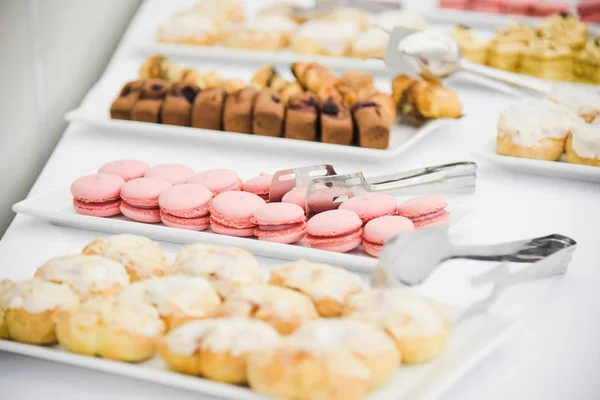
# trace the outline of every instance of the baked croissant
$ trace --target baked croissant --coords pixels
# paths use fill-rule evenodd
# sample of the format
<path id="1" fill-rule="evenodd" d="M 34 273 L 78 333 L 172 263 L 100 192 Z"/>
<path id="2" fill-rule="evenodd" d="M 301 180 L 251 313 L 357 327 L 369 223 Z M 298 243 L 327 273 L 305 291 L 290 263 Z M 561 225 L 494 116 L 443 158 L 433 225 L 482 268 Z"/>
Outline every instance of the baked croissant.
<path id="1" fill-rule="evenodd" d="M 359 71 L 346 71 L 336 82 L 334 86 L 344 102 L 350 106 L 354 105 L 356 102 L 365 100 L 375 92 L 372 76 L 366 73 Z"/>
<path id="2" fill-rule="evenodd" d="M 299 84 L 305 89 L 317 94 L 324 88 L 334 86 L 337 79 L 337 77 L 333 70 L 325 66 L 315 63 L 297 62 L 292 64 L 291 69 Z"/>
<path id="3" fill-rule="evenodd" d="M 278 75 L 275 69 L 272 65 L 264 65 L 259 67 L 253 76 L 250 82 L 251 84 L 259 89 L 265 88 L 266 87 L 270 87 L 274 80 Z"/>
<path id="4" fill-rule="evenodd" d="M 201 89 L 206 89 L 211 88 L 218 87 L 222 84 L 223 80 L 222 76 L 218 72 L 214 71 L 203 72 L 197 69 L 184 69 L 181 73 L 181 81 L 188 83 L 193 83 Z"/>
<path id="5" fill-rule="evenodd" d="M 164 56 L 159 54 L 154 54 L 145 61 L 140 68 L 139 77 L 143 79 L 161 79 L 169 81 L 176 81 L 180 79 L 182 71 L 179 65 L 169 60 Z"/>

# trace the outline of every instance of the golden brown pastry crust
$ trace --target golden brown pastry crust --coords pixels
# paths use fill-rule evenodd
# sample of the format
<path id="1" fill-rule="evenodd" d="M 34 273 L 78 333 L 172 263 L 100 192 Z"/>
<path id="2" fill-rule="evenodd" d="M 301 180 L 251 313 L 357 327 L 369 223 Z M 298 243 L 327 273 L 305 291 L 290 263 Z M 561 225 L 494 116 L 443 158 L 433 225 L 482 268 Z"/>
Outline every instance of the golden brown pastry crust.
<path id="1" fill-rule="evenodd" d="M 182 69 L 175 63 L 171 61 L 161 54 L 154 54 L 147 59 L 142 65 L 140 69 L 139 76 L 142 79 L 161 79 L 173 82 L 179 80 L 182 76 Z"/>
<path id="2" fill-rule="evenodd" d="M 572 134 L 568 134 L 565 145 L 566 158 L 568 163 L 578 164 L 585 165 L 596 166 L 600 167 L 600 158 L 592 158 L 592 159 L 579 156 L 573 148 L 572 143 Z"/>
<path id="3" fill-rule="evenodd" d="M 563 153 L 565 148 L 565 139 L 553 138 L 545 138 L 539 141 L 535 147 L 524 147 L 513 142 L 511 133 L 499 131 L 496 140 L 498 154 L 515 157 L 554 161 L 559 160 Z"/>

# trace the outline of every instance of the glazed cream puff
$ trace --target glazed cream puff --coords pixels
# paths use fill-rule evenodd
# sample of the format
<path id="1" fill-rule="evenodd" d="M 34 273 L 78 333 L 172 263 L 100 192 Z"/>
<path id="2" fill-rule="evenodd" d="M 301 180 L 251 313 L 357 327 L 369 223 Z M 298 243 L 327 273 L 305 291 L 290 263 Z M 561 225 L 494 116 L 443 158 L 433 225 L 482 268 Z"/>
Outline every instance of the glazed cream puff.
<path id="1" fill-rule="evenodd" d="M 9 304 L 12 297 L 12 292 L 15 286 L 15 283 L 9 280 L 0 280 L 0 339 L 8 339 L 8 328 L 5 322 L 5 314 Z"/>
<path id="2" fill-rule="evenodd" d="M 449 34 L 457 41 L 463 57 L 473 62 L 484 65 L 487 63 L 488 51 L 489 44 L 485 41 L 478 39 L 469 27 L 462 25 L 456 25 Z"/>
<path id="3" fill-rule="evenodd" d="M 531 42 L 524 50 L 521 61 L 521 73 L 527 75 L 537 77 L 542 79 L 558 81 L 570 81 L 572 77 L 573 63 L 573 54 L 569 46 L 560 43 L 549 39 L 539 39 Z"/>
<path id="4" fill-rule="evenodd" d="M 438 303 L 431 299 L 413 292 L 405 288 L 391 288 L 387 289 L 375 289 L 354 295 L 349 299 L 343 312 L 343 316 L 364 321 L 375 324 L 388 334 L 397 346 L 402 363 L 412 364 L 426 362 L 438 356 L 443 350 L 449 337 L 451 322 L 447 313 Z"/>
<path id="5" fill-rule="evenodd" d="M 563 86 L 554 88 L 548 96 L 549 99 L 569 109 L 581 117 L 585 122 L 592 123 L 600 114 L 600 94 L 597 90 L 574 87 L 561 87 Z"/>
<path id="6" fill-rule="evenodd" d="M 577 164 L 587 165 L 600 167 L 600 117 L 597 117 L 591 124 L 581 122 L 575 125 L 572 130 L 566 141 L 566 154 L 567 162 Z"/>
<path id="7" fill-rule="evenodd" d="M 385 52 L 389 39 L 389 34 L 377 27 L 372 27 L 362 32 L 352 41 L 349 54 L 350 56 L 364 59 L 373 58 L 384 58 Z"/>
<path id="8" fill-rule="evenodd" d="M 278 50 L 288 45 L 291 33 L 296 29 L 297 25 L 293 20 L 282 16 L 270 16 L 244 22 L 244 23 L 230 27 L 222 36 L 221 43 L 224 47 L 259 50 Z"/>
<path id="9" fill-rule="evenodd" d="M 291 334 L 303 324 L 319 317 L 314 305 L 309 297 L 297 291 L 280 287 L 267 285 L 259 285 L 240 288 L 228 296 L 218 311 L 216 316 L 225 317 L 254 318 L 266 322 L 283 335 Z"/>
<path id="10" fill-rule="evenodd" d="M 352 41 L 360 34 L 361 30 L 358 24 L 351 21 L 332 21 L 314 20 L 306 23 L 299 27 L 292 35 L 290 41 L 290 48 L 292 52 L 304 54 L 338 56 L 344 56 L 348 54 L 350 50 Z"/>
<path id="11" fill-rule="evenodd" d="M 502 112 L 499 119 L 497 141 L 497 152 L 502 155 L 553 161 L 559 160 L 564 151 L 566 138 L 579 118 L 565 107 L 544 99 L 525 99 Z"/>
<path id="12" fill-rule="evenodd" d="M 84 300 L 91 297 L 102 296 L 117 296 L 129 283 L 129 276 L 124 266 L 120 263 L 107 258 L 95 255 L 76 255 L 78 254 L 52 258 L 37 269 L 34 276 L 36 278 L 55 283 L 64 283 L 68 285 Z"/>
<path id="13" fill-rule="evenodd" d="M 81 354 L 128 362 L 138 362 L 146 360 L 154 356 L 157 342 L 164 332 L 164 325 L 156 309 L 141 302 L 112 297 L 102 298 L 98 297 L 86 301 L 79 307 L 71 310 L 58 313 L 56 320 L 56 335 L 60 344 L 68 351 Z"/>
<path id="14" fill-rule="evenodd" d="M 277 346 L 251 354 L 248 365 L 248 380 L 251 388 L 259 393 L 273 398 L 308 399 L 333 399 L 346 400 L 363 398 L 369 391 L 386 383 L 396 371 L 400 363 L 400 354 L 393 341 L 379 328 L 368 323 L 349 319 L 320 319 L 308 323 L 291 335 L 283 339 Z"/>
<path id="15" fill-rule="evenodd" d="M 242 287 L 262 284 L 264 280 L 257 260 L 251 253 L 234 247 L 218 246 L 198 243 L 184 246 L 179 252 L 171 268 L 171 274 L 177 274 L 204 277 L 209 281 L 223 299 L 234 291 Z"/>
<path id="16" fill-rule="evenodd" d="M 67 284 L 60 284 L 37 279 L 17 282 L 13 285 L 5 283 L 1 298 L 4 305 L 4 321 L 0 330 L 9 338 L 19 342 L 43 345 L 54 344 L 57 340 L 55 319 L 60 312 L 75 309 L 79 306 L 80 298 Z"/>
<path id="17" fill-rule="evenodd" d="M 353 295 L 365 291 L 366 286 L 359 276 L 343 269 L 324 264 L 314 263 L 303 260 L 276 267 L 270 271 L 270 284 L 296 290 L 306 295 L 312 299 L 319 314 L 323 317 L 336 317 L 340 315 L 348 298 Z"/>
<path id="18" fill-rule="evenodd" d="M 186 12 L 188 11 L 175 14 L 169 19 L 160 25 L 158 31 L 158 41 L 165 43 L 184 44 L 189 45 L 208 46 L 212 45 L 216 42 L 218 31 L 217 27 L 210 18 L 198 12 Z"/>
<path id="19" fill-rule="evenodd" d="M 93 255 L 99 255 L 118 262 L 125 266 L 131 282 L 165 275 L 169 268 L 169 264 L 164 253 L 157 242 L 155 242 L 145 237 L 128 234 L 122 234 L 98 238 L 95 239 L 82 250 L 82 254 Z"/>
<path id="20" fill-rule="evenodd" d="M 221 382 L 235 384 L 245 384 L 247 380 L 247 359 L 251 353 L 267 349 L 278 344 L 280 337 L 276 330 L 266 323 L 255 319 L 231 318 L 223 318 L 191 322 L 183 325 L 168 333 L 160 343 L 158 352 L 160 356 L 172 370 L 190 375 L 199 376 Z"/>

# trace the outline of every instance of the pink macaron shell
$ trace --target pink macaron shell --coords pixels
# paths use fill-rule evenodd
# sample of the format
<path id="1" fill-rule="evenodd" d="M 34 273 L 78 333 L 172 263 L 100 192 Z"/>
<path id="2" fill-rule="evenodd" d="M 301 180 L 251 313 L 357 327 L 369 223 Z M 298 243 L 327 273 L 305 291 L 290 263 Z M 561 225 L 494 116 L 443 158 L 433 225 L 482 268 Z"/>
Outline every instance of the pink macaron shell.
<path id="1" fill-rule="evenodd" d="M 175 228 L 191 230 L 200 231 L 206 230 L 210 225 L 210 217 L 208 216 L 201 217 L 195 218 L 182 218 L 161 212 L 161 220 L 164 225 Z"/>
<path id="2" fill-rule="evenodd" d="M 291 191 L 287 192 L 282 198 L 281 202 L 295 204 L 299 206 L 305 211 L 306 203 L 307 187 L 294 187 Z"/>
<path id="3" fill-rule="evenodd" d="M 210 221 L 210 226 L 213 232 L 219 234 L 231 236 L 242 237 L 250 237 L 254 236 L 254 227 L 246 228 L 238 228 L 227 226 L 222 224 L 217 221 L 211 216 Z"/>
<path id="4" fill-rule="evenodd" d="M 364 239 L 375 244 L 384 244 L 390 239 L 402 233 L 412 231 L 415 229 L 414 223 L 408 218 L 400 216 L 381 216 L 383 217 L 375 218 L 367 223 L 364 228 Z"/>
<path id="5" fill-rule="evenodd" d="M 339 210 L 349 210 L 355 212 L 360 217 L 363 222 L 367 222 L 378 217 L 395 214 L 398 206 L 397 201 L 393 196 L 383 193 L 370 193 L 353 197 L 346 200 L 339 206 Z"/>
<path id="6" fill-rule="evenodd" d="M 293 224 L 306 221 L 306 217 L 302 208 L 296 204 L 290 203 L 268 203 L 257 208 L 252 218 L 253 222 L 258 225 L 272 225 L 276 226 L 278 225 Z"/>
<path id="7" fill-rule="evenodd" d="M 70 190 L 74 198 L 83 202 L 100 203 L 119 199 L 122 187 L 125 183 L 124 179 L 116 175 L 101 173 L 86 175 L 75 180 L 70 186 Z"/>
<path id="8" fill-rule="evenodd" d="M 359 246 L 362 242 L 362 237 L 363 231 L 361 227 L 357 230 L 347 234 L 329 237 L 321 237 L 310 235 L 305 236 L 305 240 L 308 245 L 314 248 L 338 252 L 347 252 L 352 250 Z"/>
<path id="9" fill-rule="evenodd" d="M 341 210 L 329 210 L 316 215 L 309 220 L 307 224 L 307 231 L 311 236 L 330 237 L 353 233 L 362 227 L 362 221 L 356 213 L 348 210 Z"/>
<path id="10" fill-rule="evenodd" d="M 115 216 L 121 214 L 120 208 L 121 200 L 116 200 L 100 203 L 87 203 L 74 199 L 73 202 L 73 207 L 77 213 L 83 215 L 99 217 L 108 217 Z"/>
<path id="11" fill-rule="evenodd" d="M 165 180 L 171 184 L 174 185 L 185 183 L 195 174 L 194 170 L 187 166 L 180 164 L 171 163 L 173 164 L 160 164 L 147 169 L 144 175 L 145 177 L 158 178 Z"/>
<path id="12" fill-rule="evenodd" d="M 196 174 L 189 178 L 188 183 L 194 183 L 203 185 L 216 195 L 223 192 L 230 191 L 238 191 L 242 189 L 242 181 L 234 171 L 227 169 L 212 169 Z"/>
<path id="13" fill-rule="evenodd" d="M 306 224 L 303 222 L 294 224 L 290 227 L 286 227 L 285 229 L 277 230 L 264 230 L 260 228 L 256 228 L 254 233 L 260 241 L 261 240 L 278 243 L 287 244 L 295 243 L 301 240 L 305 236 L 306 232 Z"/>
<path id="14" fill-rule="evenodd" d="M 403 203 L 398 206 L 398 215 L 412 219 L 438 212 L 447 207 L 447 202 L 443 195 L 425 195 L 413 198 Z"/>
<path id="15" fill-rule="evenodd" d="M 212 198 L 212 192 L 202 185 L 196 184 L 179 184 L 171 187 L 161 192 L 158 201 L 159 206 L 163 212 L 177 217 L 186 218 L 192 218 L 204 216 L 208 214 L 210 209 L 210 205 Z"/>
<path id="16" fill-rule="evenodd" d="M 121 191 L 121 198 L 126 202 L 131 205 L 139 207 L 158 207 L 158 198 L 163 191 L 171 187 L 171 184 L 163 179 L 150 177 L 145 177 L 143 178 L 133 179 L 124 184 Z"/>
<path id="17" fill-rule="evenodd" d="M 441 210 L 438 212 L 418 218 L 418 220 L 413 220 L 415 228 L 421 228 L 427 226 L 447 224 L 449 225 L 451 222 L 451 213 L 445 210 Z"/>
<path id="18" fill-rule="evenodd" d="M 211 214 L 219 223 L 236 227 L 245 227 L 250 225 L 237 226 L 232 223 L 256 225 L 250 221 L 256 210 L 267 203 L 258 196 L 252 193 L 239 191 L 228 191 L 219 194 L 213 198 L 211 205 Z"/>
<path id="19" fill-rule="evenodd" d="M 379 258 L 380 255 L 383 248 L 383 244 L 378 244 L 365 240 L 363 240 L 363 247 L 365 252 L 370 255 L 374 257 Z"/>
<path id="20" fill-rule="evenodd" d="M 157 223 L 161 222 L 160 211 L 158 208 L 140 208 L 134 207 L 130 205 L 123 201 L 120 208 L 122 214 L 129 218 L 137 222 L 150 223 Z"/>
<path id="21" fill-rule="evenodd" d="M 268 196 L 273 175 L 272 174 L 262 173 L 262 174 L 243 183 L 242 190 L 248 192 L 253 193 L 259 195 L 262 199 L 268 200 Z"/>
<path id="22" fill-rule="evenodd" d="M 105 164 L 99 169 L 98 173 L 106 173 L 116 175 L 121 177 L 126 181 L 133 179 L 139 178 L 143 177 L 145 173 L 149 166 L 146 162 L 139 160 L 117 160 Z"/>

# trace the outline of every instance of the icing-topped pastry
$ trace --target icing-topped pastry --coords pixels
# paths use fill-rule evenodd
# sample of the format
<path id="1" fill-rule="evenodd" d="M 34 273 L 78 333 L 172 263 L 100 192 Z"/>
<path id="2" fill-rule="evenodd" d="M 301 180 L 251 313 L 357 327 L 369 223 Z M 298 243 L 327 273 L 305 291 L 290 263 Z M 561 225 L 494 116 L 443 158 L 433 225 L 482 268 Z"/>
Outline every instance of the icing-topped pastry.
<path id="1" fill-rule="evenodd" d="M 224 298 L 237 288 L 263 283 L 263 277 L 257 260 L 251 253 L 234 247 L 209 245 L 205 244 L 191 244 L 183 247 L 179 252 L 176 259 L 171 268 L 171 274 L 179 274 L 204 277 L 211 283 L 220 296 Z"/>
<path id="2" fill-rule="evenodd" d="M 4 323 L 0 325 L 0 331 L 4 330 L 7 337 L 20 342 L 36 344 L 51 344 L 56 342 L 55 325 L 55 316 L 62 310 L 67 310 L 75 308 L 79 305 L 79 296 L 73 291 L 69 285 L 50 282 L 35 278 L 30 280 L 18 282 L 11 284 L 4 281 L 0 287 L 0 314 L 4 308 Z"/>
<path id="3" fill-rule="evenodd" d="M 129 282 L 129 276 L 123 265 L 117 262 L 107 258 L 95 255 L 66 255 L 68 256 L 56 257 L 49 260 L 36 270 L 35 277 L 47 281 L 58 283 L 65 283 L 75 290 L 83 300 L 99 295 L 118 295 Z"/>
<path id="4" fill-rule="evenodd" d="M 450 331 L 450 318 L 442 307 L 430 298 L 418 294 L 404 288 L 392 288 L 388 289 L 376 289 L 355 295 L 350 298 L 343 312 L 344 316 L 369 322 L 381 327 L 393 340 L 399 349 L 402 362 L 407 363 L 415 363 L 427 361 L 439 355 L 445 346 Z"/>
<path id="5" fill-rule="evenodd" d="M 259 285 L 241 288 L 231 294 L 224 302 L 217 314 L 221 316 L 233 317 L 254 318 L 261 320 L 271 325 L 281 334 L 285 335 L 291 333 L 304 323 L 319 316 L 310 298 L 297 291 L 280 287 L 267 285 Z"/>
<path id="6" fill-rule="evenodd" d="M 329 55 L 336 56 L 342 56 L 348 53 L 352 41 L 358 36 L 361 31 L 360 26 L 352 21 L 330 21 L 314 20 L 306 23 L 299 27 L 291 37 L 291 50 L 296 53 Z"/>
<path id="7" fill-rule="evenodd" d="M 97 238 L 95 239 L 82 250 L 82 254 L 99 255 L 118 262 L 125 266 L 131 282 L 149 278 L 155 276 L 162 276 L 167 273 L 169 266 L 165 255 L 158 243 L 151 240 L 145 237 L 128 234 L 123 234 Z"/>
<path id="8" fill-rule="evenodd" d="M 244 48 L 266 50 L 277 50 L 287 45 L 289 41 L 289 37 L 292 31 L 296 29 L 297 25 L 294 21 L 283 16 L 272 15 L 253 20 L 249 20 L 237 25 L 231 26 L 223 36 L 222 43 L 225 46 L 235 48 Z"/>
<path id="9" fill-rule="evenodd" d="M 382 29 L 387 32 L 391 32 L 396 27 L 402 27 L 410 29 L 416 29 L 421 30 L 426 29 L 426 24 L 424 20 L 420 15 L 404 11 L 394 10 L 387 10 L 376 15 L 374 20 L 373 25 Z"/>
<path id="10" fill-rule="evenodd" d="M 160 42 L 200 45 L 212 45 L 215 41 L 217 33 L 217 27 L 210 18 L 198 12 L 182 12 L 174 15 L 169 19 L 160 25 L 158 33 Z"/>
<path id="11" fill-rule="evenodd" d="M 578 119 L 576 115 L 565 107 L 545 99 L 525 99 L 503 111 L 500 116 L 498 125 L 497 150 L 499 154 L 527 158 L 531 158 L 558 161 L 564 150 L 565 139 Z"/>
<path id="12" fill-rule="evenodd" d="M 393 341 L 379 328 L 368 323 L 349 319 L 320 319 L 305 324 L 293 334 L 285 338 L 276 347 L 255 353 L 249 358 L 248 375 L 250 386 L 256 391 L 270 397 L 303 399 L 316 398 L 339 399 L 360 399 L 370 390 L 385 384 L 395 372 L 400 362 L 400 354 Z M 319 376 L 318 381 L 311 379 L 312 375 Z"/>
<path id="13" fill-rule="evenodd" d="M 361 33 L 351 44 L 351 55 L 355 57 L 366 58 L 380 58 L 384 56 L 389 39 L 389 34 L 377 27 L 372 27 Z"/>
<path id="14" fill-rule="evenodd" d="M 238 23 L 243 21 L 245 17 L 244 8 L 239 0 L 197 0 L 194 9 L 194 11 L 199 13 L 213 20 L 218 26 L 223 27 L 230 23 Z"/>
<path id="15" fill-rule="evenodd" d="M 163 277 L 150 279 L 134 283 L 126 288 L 120 298 L 138 300 L 156 308 L 165 323 L 168 331 L 189 321 L 211 317 L 221 303 L 221 298 L 205 278 L 180 275 L 170 275 Z"/>
<path id="16" fill-rule="evenodd" d="M 578 115 L 587 122 L 591 123 L 600 113 L 600 94 L 597 90 L 574 87 L 564 87 L 560 86 L 552 89 L 551 93 L 548 96 L 549 99 L 569 109 Z"/>
<path id="17" fill-rule="evenodd" d="M 319 314 L 324 317 L 332 317 L 339 316 L 345 303 L 350 296 L 365 290 L 366 286 L 359 276 L 343 269 L 324 264 L 314 263 L 301 260 L 274 268 L 270 272 L 270 284 L 280 286 L 299 291 L 312 299 Z"/>
<path id="18" fill-rule="evenodd" d="M 276 330 L 266 323 L 253 319 L 231 318 L 221 318 L 191 322 L 175 329 L 165 336 L 159 348 L 159 354 L 172 370 L 192 375 L 201 375 L 209 379 L 229 383 L 242 384 L 247 382 L 246 372 L 247 360 L 250 353 L 268 348 L 277 345 L 280 337 Z"/>
<path id="19" fill-rule="evenodd" d="M 328 21 L 343 22 L 350 22 L 356 25 L 358 29 L 362 30 L 366 28 L 367 23 L 368 15 L 365 11 L 359 8 L 347 7 L 338 7 L 329 12 L 321 18 Z"/>
<path id="20" fill-rule="evenodd" d="M 164 325 L 156 309 L 142 302 L 111 297 L 102 298 L 98 297 L 86 301 L 77 309 L 63 312 L 58 315 L 56 331 L 59 343 L 69 351 L 77 353 L 123 361 L 136 362 L 144 360 L 154 356 L 156 341 L 164 331 Z"/>
<path id="21" fill-rule="evenodd" d="M 572 163 L 596 166 L 600 166 L 600 115 L 591 123 L 580 122 L 573 127 L 571 133 L 567 139 L 566 144 L 566 150 L 567 162 Z"/>
<path id="22" fill-rule="evenodd" d="M 0 339 L 8 338 L 8 328 L 4 318 L 7 309 L 10 301 L 12 297 L 12 292 L 15 286 L 15 283 L 9 280 L 0 280 Z"/>

